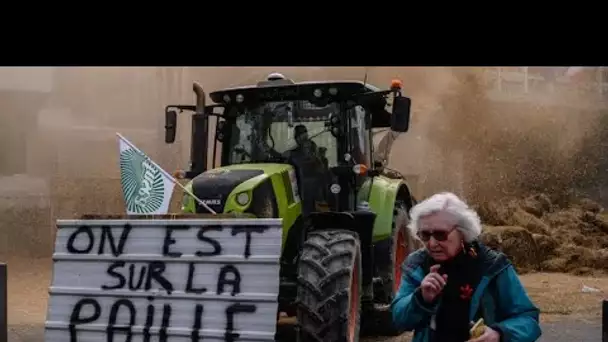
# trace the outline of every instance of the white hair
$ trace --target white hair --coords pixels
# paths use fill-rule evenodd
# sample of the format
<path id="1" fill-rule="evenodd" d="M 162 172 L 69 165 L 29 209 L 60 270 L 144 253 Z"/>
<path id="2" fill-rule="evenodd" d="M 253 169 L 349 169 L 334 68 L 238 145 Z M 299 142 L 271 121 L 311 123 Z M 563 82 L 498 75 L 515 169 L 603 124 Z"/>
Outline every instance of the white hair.
<path id="1" fill-rule="evenodd" d="M 415 205 L 410 211 L 410 220 L 408 227 L 415 237 L 420 229 L 420 218 L 439 212 L 446 212 L 455 216 L 457 220 L 457 229 L 463 234 L 465 242 L 470 242 L 478 238 L 481 233 L 482 227 L 479 215 L 466 204 L 466 203 L 453 193 L 443 192 L 434 195 Z"/>

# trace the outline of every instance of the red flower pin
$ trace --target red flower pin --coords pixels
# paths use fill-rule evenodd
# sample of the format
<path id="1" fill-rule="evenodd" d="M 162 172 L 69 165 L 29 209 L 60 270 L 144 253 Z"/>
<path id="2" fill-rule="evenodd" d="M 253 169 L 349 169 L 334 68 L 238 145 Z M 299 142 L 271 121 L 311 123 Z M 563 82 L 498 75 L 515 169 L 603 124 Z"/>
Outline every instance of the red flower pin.
<path id="1" fill-rule="evenodd" d="M 468 300 L 471 298 L 473 291 L 469 284 L 464 285 L 466 286 L 461 286 L 460 289 L 461 295 L 460 293 L 460 298 L 464 300 Z"/>

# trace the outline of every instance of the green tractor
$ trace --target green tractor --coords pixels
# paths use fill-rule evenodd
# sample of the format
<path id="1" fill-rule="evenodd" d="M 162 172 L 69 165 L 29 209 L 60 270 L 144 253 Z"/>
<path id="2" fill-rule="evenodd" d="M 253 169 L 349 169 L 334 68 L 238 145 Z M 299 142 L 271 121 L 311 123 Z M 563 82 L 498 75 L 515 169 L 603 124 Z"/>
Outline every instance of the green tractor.
<path id="1" fill-rule="evenodd" d="M 408 213 L 415 201 L 403 177 L 383 174 L 384 164 L 373 159 L 372 128 L 388 128 L 395 134 L 407 132 L 409 127 L 411 100 L 401 94 L 401 84 L 397 80 L 385 91 L 360 81 L 325 81 L 296 83 L 280 74 L 273 74 L 256 85 L 219 90 L 209 94 L 214 104 L 206 105 L 203 89 L 195 82 L 196 105 L 170 105 L 166 107 L 166 143 L 174 143 L 178 112 L 192 111 L 191 169 L 182 175 L 190 180 L 185 187 L 200 200 L 185 194 L 181 209 L 186 213 L 244 213 L 260 218 L 282 218 L 283 230 L 278 319 L 279 313 L 296 318 L 295 332 L 297 341 L 358 341 L 361 333 L 397 335 L 402 332 L 393 328 L 389 306 L 400 283 L 402 263 L 416 245 L 407 228 Z M 213 167 L 207 170 L 209 156 Z M 215 117 L 215 127 L 209 123 Z"/>

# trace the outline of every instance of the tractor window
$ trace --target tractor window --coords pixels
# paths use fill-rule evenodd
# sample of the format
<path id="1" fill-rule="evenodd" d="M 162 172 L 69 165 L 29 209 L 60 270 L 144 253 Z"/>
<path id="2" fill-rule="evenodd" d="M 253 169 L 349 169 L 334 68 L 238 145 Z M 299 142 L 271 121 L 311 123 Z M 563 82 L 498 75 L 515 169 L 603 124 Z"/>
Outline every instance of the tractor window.
<path id="1" fill-rule="evenodd" d="M 337 108 L 331 105 L 323 108 L 316 107 L 304 101 L 294 102 L 270 102 L 244 112 L 236 116 L 230 136 L 230 150 L 229 164 L 240 163 L 286 158 L 301 152 L 302 139 L 311 141 L 317 156 L 329 168 L 338 164 L 336 140 L 325 126 L 325 124 L 332 113 L 337 113 Z M 295 137 L 300 136 L 300 141 Z"/>
<path id="2" fill-rule="evenodd" d="M 317 146 L 317 151 L 321 157 L 327 160 L 327 167 L 332 167 L 337 165 L 337 151 L 336 140 L 325 127 L 325 121 L 302 121 L 294 120 L 291 124 L 287 122 L 274 122 L 271 126 L 268 140 L 272 139 L 275 143 L 275 149 L 279 152 L 286 155 L 297 148 L 298 144 L 296 140 L 296 130 L 305 130 L 308 137 Z"/>
<path id="3" fill-rule="evenodd" d="M 371 163 L 371 145 L 369 133 L 369 129 L 366 118 L 367 113 L 364 108 L 360 106 L 356 106 L 353 110 L 349 111 L 349 116 L 351 120 L 351 143 L 352 155 L 356 163 L 364 164 L 369 167 Z"/>
<path id="4" fill-rule="evenodd" d="M 251 120 L 249 116 L 245 114 L 237 117 L 234 124 L 230 137 L 230 153 L 229 164 L 235 164 L 244 162 L 248 159 L 251 159 L 252 151 L 252 129 Z"/>

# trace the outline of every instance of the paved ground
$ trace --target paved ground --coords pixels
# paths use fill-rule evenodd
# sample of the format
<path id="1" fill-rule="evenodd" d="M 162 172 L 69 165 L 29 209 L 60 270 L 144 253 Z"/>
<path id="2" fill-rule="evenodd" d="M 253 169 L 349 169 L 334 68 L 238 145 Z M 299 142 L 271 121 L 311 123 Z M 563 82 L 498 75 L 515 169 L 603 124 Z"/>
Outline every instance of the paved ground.
<path id="1" fill-rule="evenodd" d="M 602 342 L 601 335 L 601 322 L 594 322 L 590 323 L 586 322 L 573 322 L 563 321 L 561 322 L 543 323 L 543 336 L 540 341 L 566 342 L 582 341 L 587 342 Z"/>
<path id="2" fill-rule="evenodd" d="M 586 342 L 601 342 L 601 326 L 600 322 L 571 321 L 566 318 L 562 321 L 558 321 L 549 323 L 542 323 L 543 335 L 539 341 L 540 342 L 573 342 L 577 341 Z M 389 342 L 410 342 L 409 338 L 397 338 L 381 340 L 377 338 L 371 339 L 370 337 L 369 342 L 378 342 L 382 341 Z"/>
<path id="3" fill-rule="evenodd" d="M 47 260 L 40 262 L 12 262 L 9 271 L 9 335 L 8 342 L 44 342 L 44 331 L 43 324 L 46 314 L 46 302 L 50 277 L 51 261 Z M 547 342 L 572 342 L 576 341 L 591 342 L 601 342 L 601 318 L 597 313 L 572 311 L 578 314 L 579 319 L 573 320 L 572 316 L 554 315 L 542 325 L 544 334 L 540 341 Z M 404 336 L 395 338 L 366 338 L 361 342 L 409 342 L 408 338 Z M 564 305 L 572 307 L 577 303 L 585 304 L 585 300 L 596 303 L 597 299 L 584 295 L 573 298 L 572 303 L 567 301 Z M 560 302 L 565 301 L 566 295 L 561 292 L 557 292 L 552 288 L 541 288 L 542 292 L 551 293 L 553 297 L 558 296 Z M 558 308 L 552 312 L 558 313 L 569 312 Z M 589 279 L 584 281 L 592 286 L 602 287 L 599 285 L 591 283 Z M 587 320 L 581 319 L 584 317 L 592 317 Z M 542 282 L 542 280 L 533 279 L 538 282 Z"/>
<path id="4" fill-rule="evenodd" d="M 593 322 L 593 323 L 577 321 L 572 322 L 566 321 L 559 321 L 561 322 L 543 323 L 543 336 L 540 341 L 545 342 L 572 342 L 576 341 L 593 342 L 601 342 L 601 326 L 599 322 Z M 13 342 L 43 342 L 43 328 L 39 325 L 12 325 L 9 329 L 9 336 L 8 341 Z M 368 338 L 367 341 L 405 342 L 409 340 L 403 338 L 381 339 L 377 338 Z"/>

